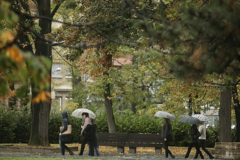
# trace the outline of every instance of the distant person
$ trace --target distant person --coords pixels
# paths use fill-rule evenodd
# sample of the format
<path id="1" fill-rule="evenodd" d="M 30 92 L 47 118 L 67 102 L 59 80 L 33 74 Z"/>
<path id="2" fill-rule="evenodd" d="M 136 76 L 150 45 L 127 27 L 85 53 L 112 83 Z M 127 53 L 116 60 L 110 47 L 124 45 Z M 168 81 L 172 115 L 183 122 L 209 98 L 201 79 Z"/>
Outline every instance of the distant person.
<path id="1" fill-rule="evenodd" d="M 98 143 L 97 129 L 97 125 L 93 119 L 92 118 L 93 132 L 93 147 L 95 151 L 97 156 L 101 156 L 100 155 L 98 147 L 99 146 Z M 88 155 L 90 152 L 90 147 L 89 150 Z M 89 145 L 88 145 L 89 147 L 91 146 Z"/>
<path id="2" fill-rule="evenodd" d="M 200 135 L 200 134 L 197 128 L 196 124 L 193 124 L 189 131 L 189 133 L 191 140 L 190 140 L 187 152 L 185 156 L 185 158 L 188 158 L 189 155 L 193 146 L 195 146 L 196 150 L 198 153 L 199 154 L 200 154 L 201 159 L 204 159 L 204 157 L 201 152 L 199 148 L 198 142 L 198 138 Z M 195 154 L 194 160 L 195 159 L 197 158 Z"/>
<path id="3" fill-rule="evenodd" d="M 89 114 L 87 113 L 82 113 L 82 116 L 85 120 L 84 125 L 80 127 L 82 128 L 81 133 L 81 134 L 83 137 L 82 143 L 81 145 L 81 149 L 79 155 L 83 155 L 84 150 L 86 142 L 87 143 L 89 143 L 90 150 L 89 154 L 90 156 L 94 156 L 93 141 L 93 130 L 92 121 L 89 117 Z"/>
<path id="4" fill-rule="evenodd" d="M 62 155 L 65 155 L 65 148 L 69 153 L 70 155 L 74 155 L 74 153 L 66 146 L 67 145 L 65 144 L 70 142 L 70 135 L 62 135 L 62 133 L 66 131 L 68 126 L 70 123 L 69 124 L 68 113 L 65 111 L 64 111 L 60 114 L 62 114 L 62 123 L 63 129 L 61 130 L 59 134 L 59 138 L 60 150 Z"/>
<path id="5" fill-rule="evenodd" d="M 172 128 L 171 124 L 170 119 L 164 118 L 163 131 L 163 140 L 164 138 L 163 146 L 165 150 L 165 154 L 166 158 L 168 158 L 168 154 L 170 154 L 171 158 L 175 158 L 175 157 L 168 148 L 169 144 L 169 142 L 171 142 L 173 138 L 172 132 Z"/>
<path id="6" fill-rule="evenodd" d="M 214 158 L 209 151 L 205 148 L 206 136 L 207 135 L 206 132 L 206 128 L 203 121 L 202 122 L 202 123 L 199 127 L 198 129 L 201 134 L 201 136 L 199 138 L 199 147 L 201 147 L 204 152 L 208 155 L 210 159 L 213 159 Z M 197 158 L 199 153 L 196 151 L 195 157 Z"/>

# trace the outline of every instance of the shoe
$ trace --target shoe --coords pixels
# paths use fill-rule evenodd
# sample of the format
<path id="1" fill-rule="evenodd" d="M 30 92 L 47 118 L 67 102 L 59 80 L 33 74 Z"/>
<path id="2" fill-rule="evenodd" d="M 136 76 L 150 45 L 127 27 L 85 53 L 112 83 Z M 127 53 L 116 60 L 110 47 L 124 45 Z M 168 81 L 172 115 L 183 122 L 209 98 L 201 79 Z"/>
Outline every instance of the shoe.
<path id="1" fill-rule="evenodd" d="M 169 155 L 172 157 L 170 158 L 175 158 L 175 156 L 173 155 Z"/>
<path id="2" fill-rule="evenodd" d="M 211 156 L 213 157 L 210 157 L 210 159 L 214 159 L 216 157 Z"/>
<path id="3" fill-rule="evenodd" d="M 75 154 L 71 151 L 69 151 L 70 156 L 71 155 L 73 155 Z"/>

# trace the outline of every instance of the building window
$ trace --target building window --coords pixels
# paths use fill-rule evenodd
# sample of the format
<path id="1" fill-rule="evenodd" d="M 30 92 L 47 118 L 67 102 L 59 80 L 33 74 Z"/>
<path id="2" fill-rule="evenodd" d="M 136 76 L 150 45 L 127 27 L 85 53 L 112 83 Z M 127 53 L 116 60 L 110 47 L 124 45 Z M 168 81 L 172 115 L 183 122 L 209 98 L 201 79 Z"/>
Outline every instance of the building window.
<path id="1" fill-rule="evenodd" d="M 52 77 L 55 78 L 62 78 L 62 64 L 60 63 L 53 63 L 52 66 Z"/>
<path id="2" fill-rule="evenodd" d="M 65 77 L 68 78 L 72 78 L 72 74 L 71 69 L 70 67 L 66 69 L 66 72 Z"/>

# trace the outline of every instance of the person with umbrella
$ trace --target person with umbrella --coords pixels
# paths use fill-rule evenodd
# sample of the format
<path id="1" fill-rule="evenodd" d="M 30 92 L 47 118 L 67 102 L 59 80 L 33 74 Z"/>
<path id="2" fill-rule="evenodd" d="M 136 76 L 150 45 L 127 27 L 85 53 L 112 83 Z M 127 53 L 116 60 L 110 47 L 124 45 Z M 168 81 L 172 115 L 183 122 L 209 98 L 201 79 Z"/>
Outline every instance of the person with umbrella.
<path id="1" fill-rule="evenodd" d="M 82 116 L 85 120 L 84 125 L 80 127 L 82 128 L 81 132 L 81 135 L 83 135 L 83 141 L 82 139 L 81 149 L 79 155 L 83 155 L 84 147 L 85 149 L 85 145 L 88 141 L 90 150 L 89 154 L 90 156 L 94 156 L 93 141 L 93 131 L 92 122 L 90 118 L 89 119 L 89 114 L 87 113 L 82 113 Z"/>
<path id="2" fill-rule="evenodd" d="M 201 152 L 199 148 L 198 141 L 198 137 L 201 135 L 198 130 L 196 124 L 201 124 L 201 121 L 200 121 L 196 118 L 189 116 L 187 116 L 182 118 L 178 121 L 180 122 L 192 124 L 192 125 L 188 133 L 189 134 L 191 139 L 190 139 L 188 148 L 187 152 L 185 156 L 185 158 L 188 158 L 190 153 L 193 146 L 195 146 L 195 147 L 197 151 L 200 155 L 201 159 L 204 159 L 204 157 Z M 196 159 L 197 157 L 195 156 L 194 158 Z"/>
<path id="3" fill-rule="evenodd" d="M 205 121 L 209 121 L 206 119 L 208 118 L 203 115 L 197 114 L 192 116 L 198 118 L 201 122 L 202 123 L 199 127 L 198 130 L 201 134 L 201 136 L 199 138 L 199 147 L 201 147 L 204 152 L 208 155 L 210 159 L 213 159 L 214 158 L 209 151 L 205 148 L 206 134 L 206 128 L 204 124 Z M 199 153 L 196 151 L 195 157 L 197 158 Z"/>
<path id="4" fill-rule="evenodd" d="M 63 129 L 60 131 L 59 135 L 59 139 L 61 154 L 64 155 L 65 155 L 65 148 L 69 153 L 70 155 L 74 155 L 74 154 L 66 145 L 66 143 L 70 142 L 70 135 L 65 135 L 61 134 L 64 133 L 67 129 L 67 128 L 70 123 L 69 124 L 68 113 L 65 111 L 64 111 L 61 113 L 62 117 L 62 123 Z"/>
<path id="5" fill-rule="evenodd" d="M 169 146 L 169 142 L 171 142 L 173 138 L 172 131 L 172 127 L 170 119 L 172 119 L 176 120 L 176 117 L 173 115 L 167 112 L 163 111 L 159 111 L 153 116 L 160 117 L 164 118 L 163 130 L 163 134 L 162 135 L 164 140 L 163 142 L 163 146 L 165 150 L 165 154 L 166 158 L 168 158 L 168 154 L 170 154 L 171 158 L 175 158 L 175 157 L 169 149 L 168 146 Z"/>
<path id="6" fill-rule="evenodd" d="M 168 146 L 169 146 L 169 142 L 171 142 L 173 138 L 172 133 L 172 128 L 171 124 L 170 119 L 164 118 L 163 131 L 163 135 L 164 143 L 163 141 L 164 145 L 165 153 L 166 158 L 168 158 L 168 154 L 170 154 L 171 158 L 175 158 L 175 157 L 169 149 Z"/>

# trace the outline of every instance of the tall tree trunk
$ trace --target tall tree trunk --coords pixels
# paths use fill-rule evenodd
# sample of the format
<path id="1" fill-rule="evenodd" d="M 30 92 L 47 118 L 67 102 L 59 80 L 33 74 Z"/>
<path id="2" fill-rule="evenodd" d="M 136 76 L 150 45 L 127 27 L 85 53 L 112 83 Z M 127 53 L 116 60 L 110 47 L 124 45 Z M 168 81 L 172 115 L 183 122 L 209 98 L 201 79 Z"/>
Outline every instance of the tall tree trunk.
<path id="1" fill-rule="evenodd" d="M 110 85 L 109 83 L 105 86 L 105 88 L 106 86 L 104 95 L 105 101 L 105 106 L 107 115 L 108 125 L 109 133 L 115 133 L 116 131 L 115 119 L 114 118 L 112 104 L 112 100 L 108 97 L 111 97 L 110 89 Z M 105 73 L 103 74 L 108 76 L 108 73 Z"/>
<path id="2" fill-rule="evenodd" d="M 133 94 L 134 98 L 131 103 L 131 109 L 134 114 L 136 113 L 136 101 L 135 103 L 136 99 L 136 94 L 135 93 L 137 89 L 136 85 L 137 81 L 137 79 L 134 75 L 133 80 Z M 132 58 L 132 65 L 134 66 L 136 63 L 134 55 Z"/>
<path id="3" fill-rule="evenodd" d="M 107 115 L 108 125 L 109 133 L 115 133 L 116 131 L 115 119 L 114 118 L 112 105 L 112 101 L 110 97 L 112 97 L 111 94 L 111 88 L 109 83 L 108 82 L 105 86 L 104 99 L 105 97 L 105 106 Z M 105 56 L 105 58 L 106 60 L 104 65 L 107 70 L 107 71 L 103 72 L 104 76 L 108 77 L 109 75 L 109 73 L 107 72 L 112 65 L 112 55 L 107 53 L 106 51 Z"/>
<path id="4" fill-rule="evenodd" d="M 220 142 L 231 142 L 231 91 L 230 89 L 226 89 L 221 92 L 220 103 L 219 115 L 220 129 L 220 134 L 219 132 L 220 138 Z"/>
<path id="5" fill-rule="evenodd" d="M 238 94 L 237 87 L 237 85 L 233 85 L 232 90 L 232 96 L 234 104 L 235 113 L 236 121 L 236 142 L 240 142 L 240 106 Z"/>
<path id="6" fill-rule="evenodd" d="M 191 116 L 192 114 L 192 96 L 193 95 L 189 94 L 189 100 L 188 105 L 189 111 L 188 115 Z"/>
<path id="7" fill-rule="evenodd" d="M 42 145 L 46 146 L 49 145 L 48 133 L 49 119 L 51 104 L 46 102 L 41 102 L 37 103 L 31 103 L 32 121 L 31 134 L 29 142 L 29 145 Z M 37 38 L 35 43 L 36 47 L 36 53 L 34 53 L 38 56 L 44 56 L 51 60 L 52 60 L 52 47 L 42 40 Z M 51 9 L 50 0 L 37 0 L 38 6 L 39 15 L 51 18 L 51 14 L 50 9 Z M 45 34 L 51 33 L 51 22 L 52 21 L 48 20 L 39 19 L 39 27 L 41 28 L 41 32 L 40 35 L 44 37 Z M 43 89 L 51 93 L 51 85 L 48 86 L 50 87 Z M 32 92 L 32 96 L 34 97 L 40 92 L 35 92 L 34 89 Z M 50 78 L 51 78 L 51 68 L 50 66 L 49 72 Z M 32 86 L 32 88 L 36 87 Z M 51 83 L 51 79 L 50 80 Z"/>

